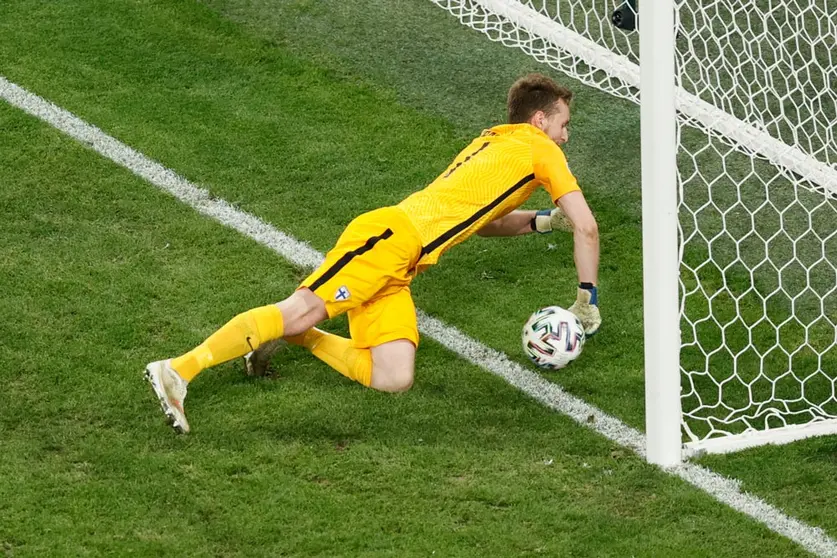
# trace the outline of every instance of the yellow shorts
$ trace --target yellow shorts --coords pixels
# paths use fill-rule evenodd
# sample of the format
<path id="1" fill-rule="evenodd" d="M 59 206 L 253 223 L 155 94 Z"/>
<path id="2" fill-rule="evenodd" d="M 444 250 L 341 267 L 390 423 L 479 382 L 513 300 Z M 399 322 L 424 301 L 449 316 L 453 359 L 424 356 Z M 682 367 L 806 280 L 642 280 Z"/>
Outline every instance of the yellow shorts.
<path id="1" fill-rule="evenodd" d="M 356 347 L 367 348 L 398 339 L 407 339 L 418 345 L 418 335 L 416 314 L 409 288 L 421 252 L 422 244 L 417 232 L 403 211 L 395 207 L 387 207 L 360 215 L 349 224 L 321 266 L 301 283 L 300 288 L 308 288 L 325 302 L 326 310 L 330 318 L 348 312 L 351 337 Z"/>

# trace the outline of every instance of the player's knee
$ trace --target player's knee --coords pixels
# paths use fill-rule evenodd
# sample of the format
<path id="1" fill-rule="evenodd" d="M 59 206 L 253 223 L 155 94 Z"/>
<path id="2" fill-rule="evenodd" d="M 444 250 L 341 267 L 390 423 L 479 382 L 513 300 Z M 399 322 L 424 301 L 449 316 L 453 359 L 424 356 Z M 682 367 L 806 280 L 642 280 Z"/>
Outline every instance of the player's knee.
<path id="1" fill-rule="evenodd" d="M 414 371 L 412 367 L 408 369 L 399 370 L 395 375 L 394 390 L 396 392 L 406 392 L 413 386 L 414 378 Z"/>
<path id="2" fill-rule="evenodd" d="M 372 376 L 372 387 L 381 391 L 392 392 L 403 392 L 409 390 L 413 384 L 415 357 L 415 344 L 408 339 L 399 339 L 376 346 L 372 348 L 373 371 Z"/>
<path id="3" fill-rule="evenodd" d="M 414 379 L 414 366 L 374 366 L 372 375 L 373 385 L 377 390 L 393 393 L 398 393 L 407 391 L 412 387 Z"/>

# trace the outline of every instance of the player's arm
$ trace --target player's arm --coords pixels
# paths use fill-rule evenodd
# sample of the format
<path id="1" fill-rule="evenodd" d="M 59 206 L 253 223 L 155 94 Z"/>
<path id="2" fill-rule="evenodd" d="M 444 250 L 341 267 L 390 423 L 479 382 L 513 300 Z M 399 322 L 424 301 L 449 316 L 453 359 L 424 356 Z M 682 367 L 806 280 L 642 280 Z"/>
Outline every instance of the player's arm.
<path id="1" fill-rule="evenodd" d="M 596 221 L 581 191 L 576 190 L 568 193 L 560 197 L 557 201 L 561 208 L 572 225 L 574 238 L 574 256 L 579 282 L 596 285 L 598 281 L 599 251 L 600 253 L 598 227 Z"/>
<path id="2" fill-rule="evenodd" d="M 580 319 L 588 336 L 595 334 L 600 327 L 601 319 L 598 307 L 598 294 L 597 289 L 599 258 L 599 240 L 597 224 L 577 183 L 567 164 L 564 152 L 555 144 L 546 140 L 533 143 L 533 161 L 536 178 L 541 181 L 546 189 L 571 223 L 574 237 L 574 258 L 579 280 L 576 302 L 569 308 Z"/>
<path id="3" fill-rule="evenodd" d="M 535 232 L 542 233 L 547 233 L 557 230 L 572 232 L 574 227 L 565 214 L 562 208 L 558 207 L 551 210 L 515 210 L 508 214 L 487 224 L 476 233 L 483 237 L 516 236 Z"/>
<path id="4" fill-rule="evenodd" d="M 516 236 L 533 232 L 531 223 L 536 217 L 537 212 L 532 210 L 514 210 L 508 214 L 495 220 L 490 222 L 477 231 L 478 235 L 486 237 Z"/>
<path id="5" fill-rule="evenodd" d="M 598 227 L 595 219 L 581 191 L 572 191 L 560 197 L 557 201 L 561 208 L 573 225 L 574 245 L 574 257 L 579 283 L 576 302 L 568 309 L 578 316 L 584 327 L 586 335 L 591 336 L 597 332 L 601 324 L 601 319 L 598 307 L 598 294 L 597 290 L 599 259 L 600 253 Z"/>

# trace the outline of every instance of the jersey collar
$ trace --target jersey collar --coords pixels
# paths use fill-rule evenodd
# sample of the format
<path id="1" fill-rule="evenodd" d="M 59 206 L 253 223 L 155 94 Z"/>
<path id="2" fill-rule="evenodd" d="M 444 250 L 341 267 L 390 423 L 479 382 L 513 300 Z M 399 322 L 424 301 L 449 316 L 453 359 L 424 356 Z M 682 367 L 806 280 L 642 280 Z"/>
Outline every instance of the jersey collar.
<path id="1" fill-rule="evenodd" d="M 534 126 L 528 123 L 521 123 L 517 124 L 503 124 L 495 126 L 483 132 L 483 135 L 506 135 L 521 132 L 531 134 L 539 135 L 544 138 L 549 139 L 545 132 Z"/>

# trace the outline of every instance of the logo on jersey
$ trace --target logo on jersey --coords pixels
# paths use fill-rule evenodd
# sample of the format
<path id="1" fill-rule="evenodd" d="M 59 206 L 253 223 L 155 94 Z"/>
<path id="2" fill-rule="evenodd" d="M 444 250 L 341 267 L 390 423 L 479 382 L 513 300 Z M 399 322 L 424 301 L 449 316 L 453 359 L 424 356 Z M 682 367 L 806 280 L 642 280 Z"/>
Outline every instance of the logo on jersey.
<path id="1" fill-rule="evenodd" d="M 334 301 L 343 301 L 348 300 L 351 296 L 350 292 L 346 286 L 341 286 L 336 292 L 334 296 Z"/>

